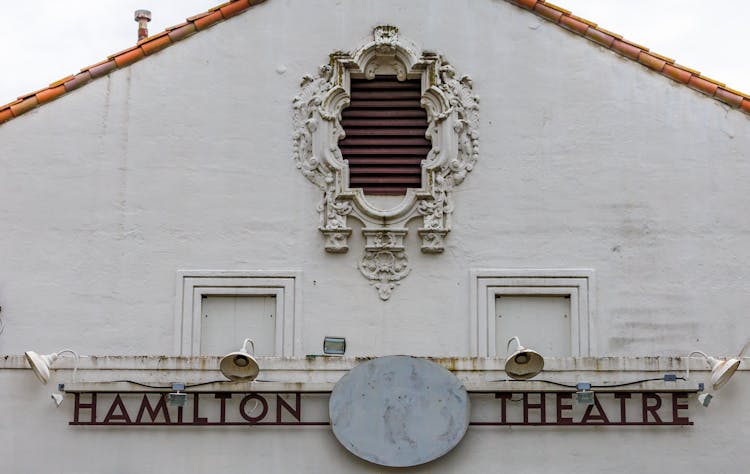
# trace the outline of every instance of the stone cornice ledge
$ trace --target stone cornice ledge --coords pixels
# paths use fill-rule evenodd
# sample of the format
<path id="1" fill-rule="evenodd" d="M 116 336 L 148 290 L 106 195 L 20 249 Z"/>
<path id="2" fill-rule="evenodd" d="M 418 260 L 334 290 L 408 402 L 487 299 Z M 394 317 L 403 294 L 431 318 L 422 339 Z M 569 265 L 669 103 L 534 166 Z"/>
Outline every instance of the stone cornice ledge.
<path id="1" fill-rule="evenodd" d="M 656 356 L 650 357 L 621 357 L 585 357 L 545 358 L 545 372 L 678 372 L 687 370 L 687 357 Z M 208 356 L 200 357 L 156 356 L 81 356 L 78 371 L 185 371 L 198 372 L 209 371 L 218 373 L 219 357 Z M 326 371 L 337 372 L 346 371 L 374 357 L 359 357 L 353 358 L 321 356 L 299 358 L 257 357 L 262 372 L 290 372 Z M 458 372 L 503 372 L 505 358 L 447 357 L 425 357 L 451 370 Z M 23 355 L 1 355 L 0 360 L 0 369 L 29 369 Z M 73 359 L 63 356 L 55 362 L 54 369 L 73 369 Z M 691 370 L 702 371 L 709 370 L 709 366 L 704 360 L 694 359 L 691 363 Z M 739 370 L 749 370 L 750 358 L 742 358 L 742 363 Z"/>

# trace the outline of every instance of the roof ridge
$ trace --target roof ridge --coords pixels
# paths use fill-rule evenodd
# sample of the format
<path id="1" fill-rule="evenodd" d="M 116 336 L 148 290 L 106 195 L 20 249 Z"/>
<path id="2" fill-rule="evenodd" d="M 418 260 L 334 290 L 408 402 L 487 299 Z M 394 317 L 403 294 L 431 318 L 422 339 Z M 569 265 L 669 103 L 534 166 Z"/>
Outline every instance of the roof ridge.
<path id="1" fill-rule="evenodd" d="M 116 69 L 127 67 L 133 63 L 153 54 L 193 34 L 239 14 L 251 7 L 266 1 L 264 0 L 230 0 L 203 13 L 189 17 L 185 22 L 168 28 L 161 32 L 138 41 L 135 45 L 117 53 L 110 55 L 104 60 L 81 69 L 79 73 L 67 76 L 53 82 L 45 88 L 19 96 L 16 100 L 4 105 L 0 105 L 0 125 L 24 113 L 74 90 L 93 80 L 106 75 Z"/>
<path id="2" fill-rule="evenodd" d="M 126 67 L 195 33 L 234 16 L 267 0 L 231 0 L 197 15 L 187 18 L 186 22 L 167 28 L 163 31 L 139 41 L 134 46 L 109 56 L 104 60 L 81 69 L 79 73 L 62 78 L 51 83 L 48 87 L 20 96 L 15 100 L 0 107 L 0 125 L 43 104 L 47 103 L 117 69 Z M 648 48 L 628 40 L 617 34 L 600 27 L 595 23 L 575 15 L 570 11 L 545 0 L 504 0 L 507 2 L 529 11 L 573 33 L 592 41 L 667 77 L 750 115 L 750 95 L 730 88 L 723 83 L 702 75 L 697 71 L 676 63 L 674 59 L 652 52 Z"/>
<path id="3" fill-rule="evenodd" d="M 750 95 L 730 88 L 723 83 L 711 78 L 701 75 L 699 71 L 677 64 L 674 59 L 654 53 L 647 48 L 631 41 L 625 39 L 620 35 L 601 28 L 597 24 L 574 15 L 568 10 L 544 0 L 504 0 L 507 2 L 529 11 L 573 33 L 592 41 L 665 76 L 719 101 L 738 109 L 745 113 L 750 115 Z"/>

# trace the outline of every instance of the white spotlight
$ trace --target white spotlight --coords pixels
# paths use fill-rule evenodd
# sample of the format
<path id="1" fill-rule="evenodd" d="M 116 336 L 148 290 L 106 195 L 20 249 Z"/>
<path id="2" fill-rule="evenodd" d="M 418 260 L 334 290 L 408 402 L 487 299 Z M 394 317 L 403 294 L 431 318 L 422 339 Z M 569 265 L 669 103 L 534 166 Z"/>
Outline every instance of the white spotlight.
<path id="1" fill-rule="evenodd" d="M 537 352 L 526 348 L 521 345 L 518 337 L 513 337 L 508 342 L 507 350 L 509 349 L 511 342 L 515 340 L 518 346 L 515 352 L 509 355 L 506 360 L 505 367 L 505 371 L 508 376 L 514 379 L 521 380 L 525 380 L 534 377 L 542 371 L 544 366 L 544 358 Z"/>
<path id="2" fill-rule="evenodd" d="M 25 357 L 31 368 L 40 381 L 44 384 L 48 382 L 50 375 L 50 369 L 52 365 L 62 353 L 70 353 L 75 357 L 74 378 L 78 367 L 79 357 L 76 352 L 68 349 L 64 349 L 56 353 L 41 355 L 33 351 L 29 351 L 25 352 Z"/>
<path id="3" fill-rule="evenodd" d="M 718 359 L 711 357 L 700 351 L 694 351 L 689 354 L 687 362 L 687 373 L 686 378 L 689 378 L 690 368 L 690 361 L 693 355 L 696 354 L 700 355 L 706 359 L 710 364 L 712 373 L 711 378 L 711 382 L 713 390 L 717 390 L 727 383 L 731 377 L 740 365 L 740 361 L 738 358 L 722 359 Z"/>
<path id="4" fill-rule="evenodd" d="M 54 401 L 57 407 L 59 407 L 63 402 L 63 395 L 60 393 L 53 393 L 52 392 L 51 397 Z"/>
<path id="5" fill-rule="evenodd" d="M 242 347 L 239 351 L 230 353 L 226 355 L 221 359 L 219 368 L 222 374 L 233 381 L 251 381 L 255 379 L 259 372 L 259 366 L 255 358 L 247 350 L 248 342 L 251 346 L 254 355 L 254 342 L 250 339 L 245 339 Z"/>

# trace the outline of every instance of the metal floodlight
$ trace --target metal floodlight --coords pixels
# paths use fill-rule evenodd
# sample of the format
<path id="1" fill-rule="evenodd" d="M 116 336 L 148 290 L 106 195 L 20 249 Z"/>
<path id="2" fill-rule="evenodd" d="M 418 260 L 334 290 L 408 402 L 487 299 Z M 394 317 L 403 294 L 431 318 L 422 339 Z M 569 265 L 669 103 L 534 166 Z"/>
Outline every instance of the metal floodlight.
<path id="1" fill-rule="evenodd" d="M 172 383 L 172 389 L 176 392 L 168 393 L 167 398 L 170 406 L 184 407 L 186 403 L 187 398 L 187 394 L 182 392 L 185 388 L 185 383 Z"/>
<path id="2" fill-rule="evenodd" d="M 50 377 L 50 369 L 52 365 L 62 353 L 70 353 L 75 357 L 74 378 L 78 367 L 79 357 L 76 352 L 68 349 L 65 349 L 55 353 L 44 355 L 40 355 L 34 351 L 26 351 L 25 354 L 26 359 L 29 365 L 37 377 L 43 384 L 47 383 Z"/>
<path id="3" fill-rule="evenodd" d="M 706 359 L 710 365 L 712 373 L 711 378 L 711 382 L 713 390 L 717 390 L 727 383 L 731 377 L 740 365 L 740 358 L 718 359 L 711 357 L 700 351 L 694 351 L 689 354 L 687 362 L 687 373 L 686 378 L 689 378 L 690 368 L 690 361 L 693 355 L 696 354 L 700 355 Z"/>
<path id="4" fill-rule="evenodd" d="M 704 407 L 708 407 L 713 397 L 711 394 L 706 393 L 698 395 L 698 399 L 699 403 Z"/>
<path id="5" fill-rule="evenodd" d="M 323 348 L 324 354 L 331 355 L 344 355 L 346 350 L 346 342 L 345 338 L 341 337 L 333 337 L 325 336 L 324 341 Z"/>
<path id="6" fill-rule="evenodd" d="M 526 348 L 521 345 L 518 337 L 515 336 L 508 341 L 507 349 L 509 349 L 511 342 L 516 341 L 518 346 L 515 352 L 514 352 L 507 357 L 505 365 L 505 371 L 508 376 L 514 379 L 521 380 L 525 380 L 534 377 L 542 371 L 544 366 L 544 358 L 537 352 Z"/>
<path id="7" fill-rule="evenodd" d="M 259 366 L 255 358 L 248 352 L 247 348 L 248 342 L 251 346 L 254 355 L 254 342 L 249 338 L 244 340 L 242 348 L 238 351 L 227 354 L 220 361 L 219 369 L 224 376 L 233 381 L 251 381 L 255 379 L 259 372 Z"/>
<path id="8" fill-rule="evenodd" d="M 60 406 L 63 402 L 63 395 L 60 393 L 53 393 L 52 392 L 51 397 L 54 401 L 57 407 L 61 407 Z"/>
<path id="9" fill-rule="evenodd" d="M 576 395 L 576 400 L 577 404 L 584 405 L 594 405 L 594 393 L 591 389 L 591 384 L 586 382 L 581 382 L 576 385 L 577 390 Z"/>

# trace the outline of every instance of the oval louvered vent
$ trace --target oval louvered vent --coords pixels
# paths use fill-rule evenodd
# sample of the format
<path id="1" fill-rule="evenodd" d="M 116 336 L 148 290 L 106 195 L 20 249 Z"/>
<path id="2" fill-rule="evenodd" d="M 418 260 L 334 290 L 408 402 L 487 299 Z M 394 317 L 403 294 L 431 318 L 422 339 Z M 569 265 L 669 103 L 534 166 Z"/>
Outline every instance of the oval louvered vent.
<path id="1" fill-rule="evenodd" d="M 348 160 L 350 188 L 362 187 L 366 194 L 393 195 L 404 195 L 407 188 L 421 188 L 421 161 L 425 159 L 431 147 L 431 142 L 424 137 L 427 127 L 427 116 L 420 104 L 421 94 L 421 83 L 419 79 L 414 80 L 398 81 L 395 76 L 379 76 L 372 80 L 351 79 L 350 105 L 342 111 L 342 125 L 347 136 L 338 143 L 344 159 Z"/>

